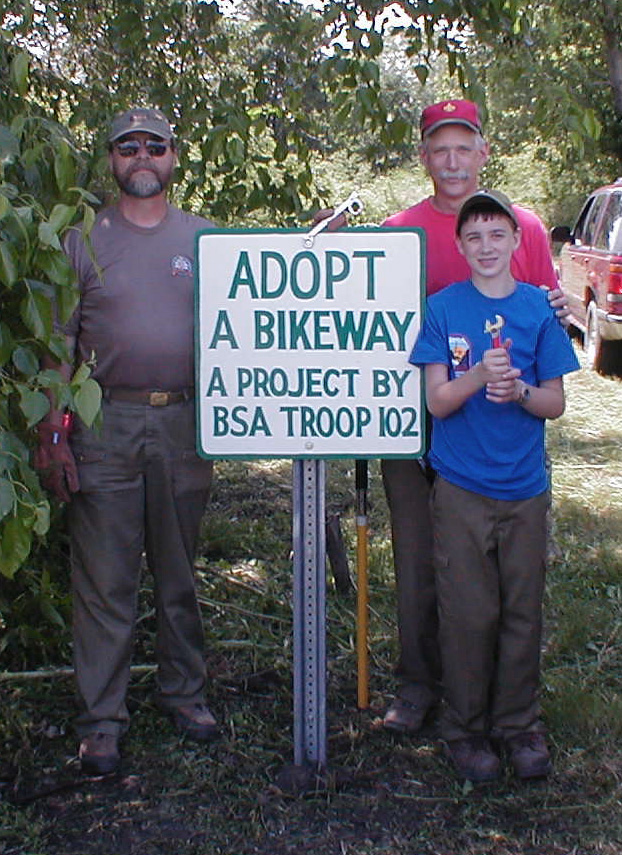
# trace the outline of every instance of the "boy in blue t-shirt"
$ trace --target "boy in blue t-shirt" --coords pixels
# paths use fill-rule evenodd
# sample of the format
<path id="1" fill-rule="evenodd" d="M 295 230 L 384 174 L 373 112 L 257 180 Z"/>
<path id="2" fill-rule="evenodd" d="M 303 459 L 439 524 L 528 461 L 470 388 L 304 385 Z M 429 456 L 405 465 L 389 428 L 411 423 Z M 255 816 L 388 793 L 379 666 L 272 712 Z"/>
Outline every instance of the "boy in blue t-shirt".
<path id="1" fill-rule="evenodd" d="M 513 280 L 509 262 L 520 241 L 520 229 L 509 199 L 500 192 L 480 190 L 465 201 L 457 218 L 457 245 L 471 267 L 472 279 L 451 285 L 428 300 L 425 321 L 409 361 L 424 366 L 427 405 L 434 419 L 429 459 L 437 474 L 432 496 L 435 565 L 445 701 L 440 727 L 447 754 L 461 775 L 476 782 L 494 780 L 500 773 L 500 760 L 493 745 L 502 742 L 517 777 L 524 779 L 546 776 L 552 769 L 538 702 L 542 605 L 545 571 L 547 487 L 545 468 L 544 419 L 560 417 L 564 410 L 563 375 L 580 367 L 567 335 L 555 317 L 541 288 Z"/>

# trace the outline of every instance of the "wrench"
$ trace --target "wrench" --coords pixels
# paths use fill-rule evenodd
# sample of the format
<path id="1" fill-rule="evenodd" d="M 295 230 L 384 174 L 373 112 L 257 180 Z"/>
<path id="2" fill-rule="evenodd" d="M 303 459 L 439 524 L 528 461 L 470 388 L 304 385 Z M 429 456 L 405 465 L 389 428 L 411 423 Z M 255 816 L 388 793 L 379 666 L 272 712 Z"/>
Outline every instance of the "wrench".
<path id="1" fill-rule="evenodd" d="M 345 201 L 336 207 L 331 215 L 317 223 L 307 234 L 303 239 L 303 245 L 307 248 L 313 247 L 316 235 L 322 231 L 333 221 L 338 218 L 341 214 L 346 213 L 356 216 L 363 210 L 363 204 L 356 191 L 353 191 Z"/>
<path id="2" fill-rule="evenodd" d="M 501 347 L 501 330 L 505 323 L 504 319 L 501 315 L 497 314 L 494 322 L 486 320 L 484 329 L 485 333 L 489 333 L 491 336 L 491 340 L 492 348 L 497 348 Z"/>

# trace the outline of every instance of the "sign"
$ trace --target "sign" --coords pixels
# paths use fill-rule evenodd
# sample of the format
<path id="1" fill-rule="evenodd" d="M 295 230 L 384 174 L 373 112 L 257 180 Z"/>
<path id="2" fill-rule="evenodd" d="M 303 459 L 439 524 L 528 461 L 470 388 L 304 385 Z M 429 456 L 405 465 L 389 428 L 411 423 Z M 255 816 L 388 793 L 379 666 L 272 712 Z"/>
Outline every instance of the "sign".
<path id="1" fill-rule="evenodd" d="M 304 246 L 304 230 L 207 230 L 197 235 L 196 363 L 199 452 L 206 457 L 280 458 L 379 457 L 419 456 L 423 451 L 424 431 L 420 371 L 407 361 L 420 328 L 423 297 L 423 231 L 414 229 L 355 228 L 316 236 L 312 249 Z"/>

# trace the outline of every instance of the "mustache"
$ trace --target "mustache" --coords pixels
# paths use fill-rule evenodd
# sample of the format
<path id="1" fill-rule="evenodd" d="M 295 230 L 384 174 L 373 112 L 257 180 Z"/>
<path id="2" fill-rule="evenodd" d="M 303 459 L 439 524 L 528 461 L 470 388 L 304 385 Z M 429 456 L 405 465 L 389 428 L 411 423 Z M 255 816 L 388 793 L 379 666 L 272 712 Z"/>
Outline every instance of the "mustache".
<path id="1" fill-rule="evenodd" d="M 153 172 L 157 175 L 157 170 L 146 160 L 142 160 L 135 158 L 127 174 L 131 175 L 138 171 L 146 169 Z"/>
<path id="2" fill-rule="evenodd" d="M 458 171 L 445 169 L 440 171 L 439 176 L 442 179 L 453 179 L 457 178 L 463 180 L 468 180 L 470 177 L 470 173 L 465 170 L 460 170 Z"/>

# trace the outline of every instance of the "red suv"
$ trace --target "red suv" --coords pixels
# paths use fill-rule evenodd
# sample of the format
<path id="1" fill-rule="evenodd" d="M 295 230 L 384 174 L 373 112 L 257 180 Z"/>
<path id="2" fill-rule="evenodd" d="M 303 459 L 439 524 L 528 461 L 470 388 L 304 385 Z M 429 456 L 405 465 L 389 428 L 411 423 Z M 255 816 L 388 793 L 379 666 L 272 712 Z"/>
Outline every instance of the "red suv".
<path id="1" fill-rule="evenodd" d="M 565 226 L 556 226 L 551 233 L 552 240 L 563 243 L 559 257 L 560 283 L 566 294 L 571 312 L 571 323 L 583 333 L 588 365 L 603 373 L 619 373 L 622 366 L 622 177 L 614 183 L 595 190 L 587 199 L 572 230 Z"/>

